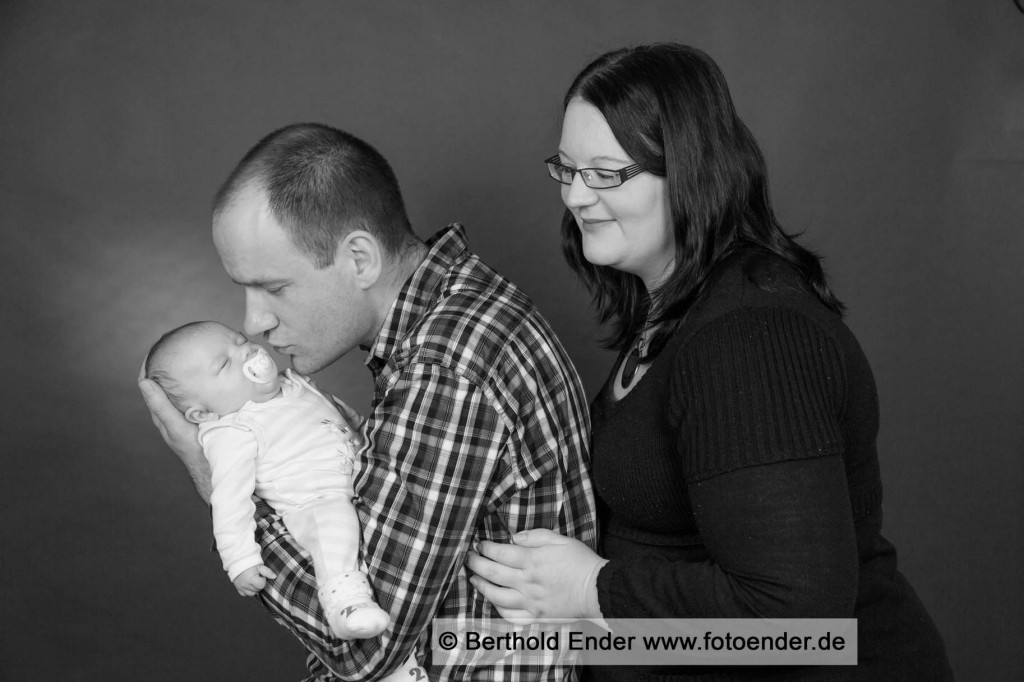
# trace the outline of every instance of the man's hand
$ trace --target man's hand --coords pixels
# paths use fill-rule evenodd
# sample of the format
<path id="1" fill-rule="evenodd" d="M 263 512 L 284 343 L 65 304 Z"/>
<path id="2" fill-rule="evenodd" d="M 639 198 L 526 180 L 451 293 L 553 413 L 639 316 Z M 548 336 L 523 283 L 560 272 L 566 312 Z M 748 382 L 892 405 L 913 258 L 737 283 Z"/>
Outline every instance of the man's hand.
<path id="1" fill-rule="evenodd" d="M 140 372 L 138 384 L 155 426 L 163 439 L 185 466 L 198 492 L 208 505 L 212 488 L 210 469 L 197 438 L 198 426 L 189 422 L 173 405 L 159 385 L 145 377 L 143 368 Z"/>
<path id="2" fill-rule="evenodd" d="M 233 580 L 233 584 L 240 595 L 250 597 L 254 596 L 266 586 L 266 579 L 276 579 L 276 574 L 263 564 L 252 567 L 244 571 Z"/>

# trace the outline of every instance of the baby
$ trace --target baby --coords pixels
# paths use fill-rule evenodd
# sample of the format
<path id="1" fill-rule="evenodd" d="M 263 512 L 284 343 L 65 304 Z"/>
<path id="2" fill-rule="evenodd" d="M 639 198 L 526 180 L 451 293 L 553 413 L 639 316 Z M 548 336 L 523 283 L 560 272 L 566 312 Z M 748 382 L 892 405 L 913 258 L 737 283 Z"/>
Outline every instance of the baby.
<path id="1" fill-rule="evenodd" d="M 213 474 L 211 500 L 215 540 L 226 572 L 240 594 L 252 597 L 276 576 L 262 562 L 255 534 L 253 493 L 266 500 L 279 513 L 292 535 L 312 557 L 320 602 L 332 631 L 342 640 L 376 636 L 387 627 L 390 616 L 375 603 L 366 574 L 359 570 L 360 525 L 353 505 L 352 467 L 363 438 L 341 418 L 337 408 L 302 376 L 288 370 L 281 376 L 268 353 L 239 333 L 216 322 L 195 322 L 166 333 L 152 348 L 146 360 L 146 376 L 156 381 L 188 420 L 199 425 L 199 439 Z"/>

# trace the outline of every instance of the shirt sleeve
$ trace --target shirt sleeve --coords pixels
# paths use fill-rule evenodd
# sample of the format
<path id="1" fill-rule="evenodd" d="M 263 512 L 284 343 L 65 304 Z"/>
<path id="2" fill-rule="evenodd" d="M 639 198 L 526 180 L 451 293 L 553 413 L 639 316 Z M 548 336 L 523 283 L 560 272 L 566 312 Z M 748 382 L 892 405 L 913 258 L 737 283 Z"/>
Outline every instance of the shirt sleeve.
<path id="1" fill-rule="evenodd" d="M 245 570 L 261 564 L 260 548 L 255 539 L 256 524 L 254 518 L 255 506 L 252 499 L 256 480 L 257 441 L 252 432 L 236 426 L 225 425 L 212 428 L 203 434 L 202 443 L 211 468 L 212 493 L 210 499 L 216 545 L 229 579 L 233 580 Z"/>
<path id="2" fill-rule="evenodd" d="M 598 576 L 599 599 L 604 617 L 738 618 L 743 617 L 852 617 L 857 587 L 858 563 L 855 532 L 844 465 L 840 418 L 843 392 L 843 367 L 837 348 L 829 336 L 810 319 L 784 309 L 741 310 L 714 323 L 690 340 L 679 357 L 669 406 L 694 518 L 706 556 L 703 560 L 671 560 L 659 557 L 619 558 L 607 563 Z"/>
<path id="3" fill-rule="evenodd" d="M 368 419 L 363 467 L 356 481 L 357 504 L 363 524 L 364 558 L 378 603 L 390 613 L 392 622 L 382 635 L 369 639 L 346 641 L 334 639 L 315 599 L 316 587 L 309 562 L 295 552 L 294 542 L 273 515 L 260 518 L 259 525 L 267 564 L 279 577 L 262 592 L 265 603 L 314 655 L 338 676 L 348 680 L 375 678 L 395 670 L 408 656 L 434 616 L 462 567 L 497 463 L 507 443 L 507 428 L 484 390 L 458 373 L 432 364 L 414 364 L 396 373 Z"/>

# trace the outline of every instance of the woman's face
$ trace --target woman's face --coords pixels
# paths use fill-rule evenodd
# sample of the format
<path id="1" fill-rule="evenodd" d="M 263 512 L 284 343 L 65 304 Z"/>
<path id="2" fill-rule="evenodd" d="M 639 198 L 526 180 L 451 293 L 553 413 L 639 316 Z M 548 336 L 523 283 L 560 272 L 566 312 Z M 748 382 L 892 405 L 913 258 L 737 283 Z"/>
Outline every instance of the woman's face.
<path id="1" fill-rule="evenodd" d="M 562 185 L 562 199 L 574 217 L 581 232 L 583 254 L 587 261 L 596 265 L 608 266 L 640 276 L 650 291 L 671 271 L 674 255 L 674 237 L 671 225 L 665 178 L 645 172 L 631 178 L 617 188 L 591 189 L 585 185 L 580 174 L 575 174 L 571 185 Z M 564 116 L 559 152 L 562 164 L 574 168 L 600 168 L 616 170 L 635 163 L 619 144 L 604 117 L 596 107 L 578 98 L 570 101 Z"/>

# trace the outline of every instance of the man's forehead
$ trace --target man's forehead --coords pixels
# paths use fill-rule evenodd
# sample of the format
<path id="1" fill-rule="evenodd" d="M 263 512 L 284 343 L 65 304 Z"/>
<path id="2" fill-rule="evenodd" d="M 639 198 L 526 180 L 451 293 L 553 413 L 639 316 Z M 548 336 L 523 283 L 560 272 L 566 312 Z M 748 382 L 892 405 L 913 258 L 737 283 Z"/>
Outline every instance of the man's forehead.
<path id="1" fill-rule="evenodd" d="M 215 245 L 228 275 L 237 282 L 244 284 L 268 281 L 288 276 L 294 268 L 302 268 L 307 258 L 297 248 L 284 228 L 278 223 L 265 204 L 250 197 L 242 203 L 237 202 L 216 216 L 213 223 L 213 236 Z"/>
<path id="2" fill-rule="evenodd" d="M 213 222 L 213 231 L 215 242 L 231 242 L 239 240 L 249 240 L 269 222 L 276 223 L 263 194 L 250 190 L 242 190 L 230 202 L 214 215 Z"/>

